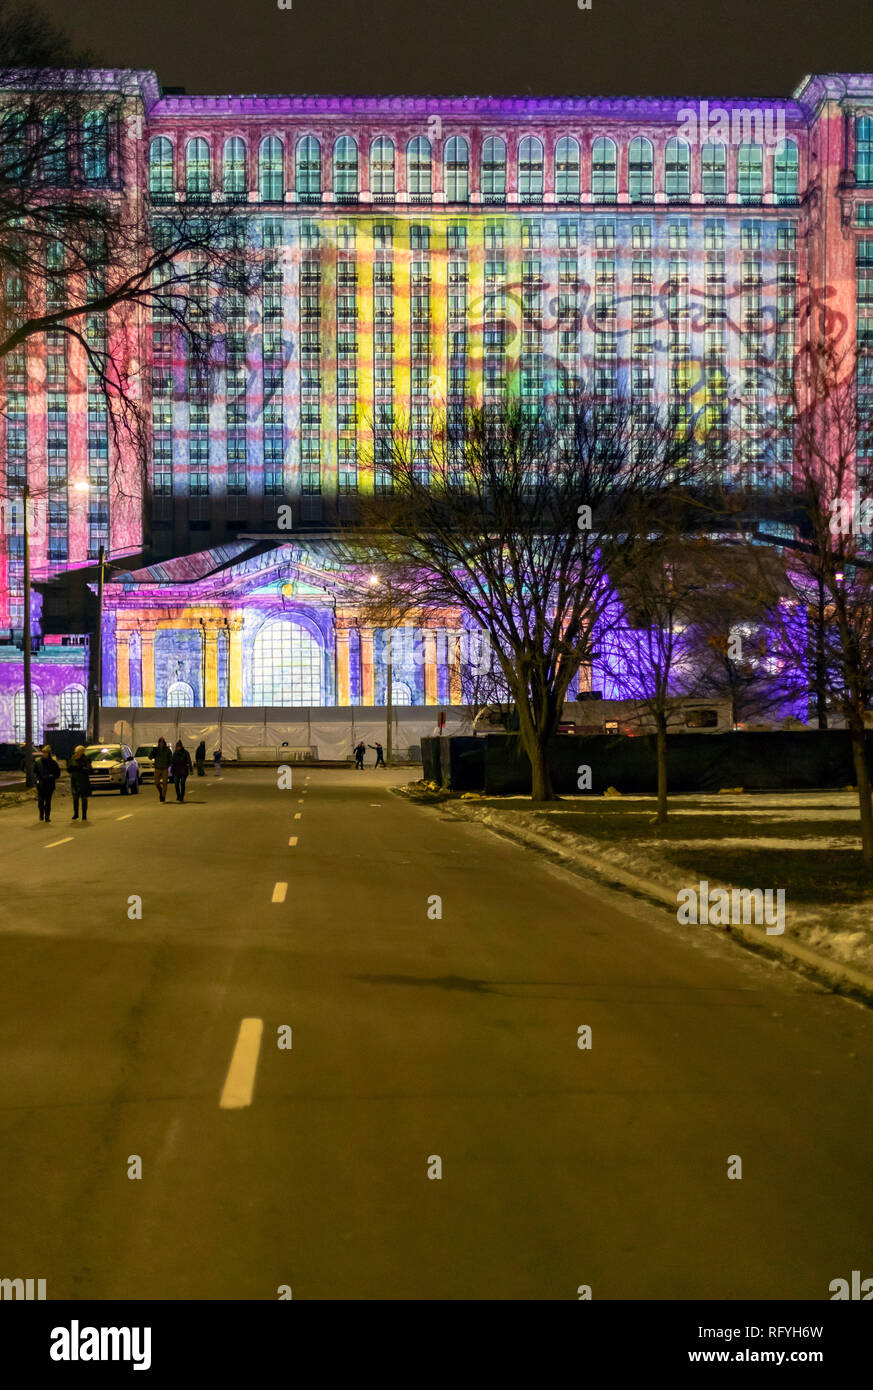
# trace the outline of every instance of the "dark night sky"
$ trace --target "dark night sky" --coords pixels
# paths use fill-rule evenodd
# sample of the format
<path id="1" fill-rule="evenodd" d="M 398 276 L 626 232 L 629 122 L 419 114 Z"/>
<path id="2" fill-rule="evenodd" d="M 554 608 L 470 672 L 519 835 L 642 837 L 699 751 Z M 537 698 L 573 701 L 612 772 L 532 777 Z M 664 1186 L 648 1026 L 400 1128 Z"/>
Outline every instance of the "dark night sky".
<path id="1" fill-rule="evenodd" d="M 66 25 L 77 44 L 91 47 L 107 65 L 155 69 L 162 83 L 207 93 L 478 94 L 788 96 L 806 72 L 873 70 L 873 0 L 602 0 L 593 0 L 592 11 L 579 11 L 575 0 L 398 0 L 293 0 L 293 9 L 280 12 L 274 0 L 136 0 L 128 5 L 99 0 L 41 0 L 42 8 Z"/>

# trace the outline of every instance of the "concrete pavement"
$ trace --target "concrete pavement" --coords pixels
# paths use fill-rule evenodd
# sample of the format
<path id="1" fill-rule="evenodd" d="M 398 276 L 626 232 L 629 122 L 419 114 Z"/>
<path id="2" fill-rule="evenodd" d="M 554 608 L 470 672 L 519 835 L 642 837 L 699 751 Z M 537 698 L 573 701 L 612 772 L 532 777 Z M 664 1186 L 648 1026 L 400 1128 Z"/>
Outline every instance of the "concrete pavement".
<path id="1" fill-rule="evenodd" d="M 832 1278 L 873 1275 L 870 1102 L 873 1073 L 873 1014 L 619 894 L 587 883 L 483 830 L 392 796 L 387 787 L 410 773 L 296 768 L 286 791 L 268 769 L 190 779 L 187 803 L 161 805 L 150 785 L 137 798 L 97 795 L 83 827 L 61 801 L 48 828 L 25 806 L 2 811 L 0 942 L 0 1276 L 46 1277 L 49 1298 L 274 1299 L 288 1285 L 296 1298 L 571 1298 L 587 1283 L 595 1298 L 828 1298 Z M 239 1105 L 222 1106 L 233 1067 Z M 592 1049 L 577 1047 L 579 1026 L 592 1027 Z M 733 1155 L 742 1157 L 742 1180 L 726 1177 Z"/>

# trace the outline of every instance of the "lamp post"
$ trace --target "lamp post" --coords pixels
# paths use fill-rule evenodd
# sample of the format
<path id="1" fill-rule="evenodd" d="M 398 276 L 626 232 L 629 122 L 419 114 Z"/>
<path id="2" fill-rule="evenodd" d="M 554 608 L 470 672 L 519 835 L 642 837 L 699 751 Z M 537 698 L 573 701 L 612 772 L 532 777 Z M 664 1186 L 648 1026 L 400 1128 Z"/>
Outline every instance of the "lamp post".
<path id="1" fill-rule="evenodd" d="M 23 625 L 24 736 L 25 740 L 25 778 L 27 788 L 34 785 L 33 729 L 32 712 L 31 635 L 30 547 L 29 520 L 30 489 L 26 481 L 22 489 L 23 500 L 23 580 L 24 588 Z"/>
<path id="2" fill-rule="evenodd" d="M 98 573 L 97 612 L 95 638 L 96 646 L 93 665 L 93 691 L 86 717 L 87 729 L 87 736 L 90 742 L 99 742 L 102 707 L 102 689 L 103 671 L 102 648 L 102 628 L 106 554 L 104 545 L 100 544 L 98 548 Z M 91 490 L 91 484 L 85 480 L 73 484 L 73 491 L 87 495 Z"/>
<path id="3" fill-rule="evenodd" d="M 391 764 L 393 745 L 392 725 L 393 705 L 393 668 L 392 664 L 393 630 L 392 623 L 393 619 L 392 604 L 391 583 L 389 578 L 386 582 L 388 602 L 387 650 L 386 669 L 386 737 L 385 756 L 386 766 Z M 372 574 L 368 581 L 369 585 L 374 588 L 380 586 L 381 582 L 377 575 Z"/>

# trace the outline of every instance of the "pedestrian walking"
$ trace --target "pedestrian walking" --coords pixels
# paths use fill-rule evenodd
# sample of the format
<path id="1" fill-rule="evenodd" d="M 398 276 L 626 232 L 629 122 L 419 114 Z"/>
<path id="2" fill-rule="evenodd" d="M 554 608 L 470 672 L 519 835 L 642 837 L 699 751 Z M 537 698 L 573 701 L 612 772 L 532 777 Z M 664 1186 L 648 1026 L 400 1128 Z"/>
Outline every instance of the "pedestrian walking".
<path id="1" fill-rule="evenodd" d="M 201 740 L 196 749 L 195 754 L 195 763 L 198 777 L 205 776 L 206 745 L 204 740 Z"/>
<path id="2" fill-rule="evenodd" d="M 57 780 L 61 774 L 61 770 L 58 764 L 54 759 L 49 745 L 45 745 L 41 750 L 40 755 L 34 761 L 34 772 L 36 783 L 40 821 L 50 822 L 51 803 Z"/>
<path id="3" fill-rule="evenodd" d="M 171 765 L 176 793 L 177 802 L 184 802 L 185 789 L 187 778 L 193 768 L 190 754 L 183 744 L 181 740 L 177 740 L 172 756 Z"/>
<path id="4" fill-rule="evenodd" d="M 355 765 L 356 769 L 364 770 L 364 760 L 366 749 L 366 744 L 362 740 L 354 747 Z"/>
<path id="5" fill-rule="evenodd" d="M 377 743 L 373 745 L 368 745 L 378 754 L 375 762 L 374 767 L 378 768 L 380 766 L 384 767 L 386 766 L 383 755 L 383 747 L 381 743 L 377 741 Z"/>
<path id="6" fill-rule="evenodd" d="M 220 775 L 221 773 L 222 750 L 220 746 L 214 750 L 213 756 L 216 775 Z"/>
<path id="7" fill-rule="evenodd" d="M 154 776 L 155 786 L 158 792 L 160 801 L 165 803 L 168 786 L 170 765 L 172 758 L 172 753 L 164 737 L 160 736 L 151 756 L 154 762 Z"/>
<path id="8" fill-rule="evenodd" d="M 84 745 L 77 745 L 67 765 L 70 777 L 73 802 L 73 820 L 79 819 L 79 807 L 81 802 L 82 812 L 81 817 L 82 821 L 87 821 L 87 805 L 91 792 L 91 787 L 88 762 Z"/>

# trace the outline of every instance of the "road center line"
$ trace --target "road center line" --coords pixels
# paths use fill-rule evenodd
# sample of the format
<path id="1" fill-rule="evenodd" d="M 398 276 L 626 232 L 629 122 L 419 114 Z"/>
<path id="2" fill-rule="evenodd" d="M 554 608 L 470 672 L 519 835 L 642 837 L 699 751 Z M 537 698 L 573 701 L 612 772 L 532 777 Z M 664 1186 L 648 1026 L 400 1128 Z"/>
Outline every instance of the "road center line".
<path id="1" fill-rule="evenodd" d="M 272 898 L 272 903 L 281 903 L 285 901 L 288 886 L 288 882 L 277 882 L 274 886 Z"/>
<path id="2" fill-rule="evenodd" d="M 51 842 L 45 845 L 44 848 L 50 848 L 67 843 L 72 841 L 73 837 L 71 836 L 55 842 Z"/>
<path id="3" fill-rule="evenodd" d="M 220 1109 L 245 1108 L 251 1104 L 263 1030 L 263 1019 L 248 1018 L 241 1021 L 238 1036 L 220 1099 Z"/>
<path id="4" fill-rule="evenodd" d="M 294 814 L 294 818 L 295 820 L 299 820 L 302 814 L 303 813 L 299 812 Z"/>
<path id="5" fill-rule="evenodd" d="M 116 817 L 116 821 L 120 821 L 128 819 L 132 817 L 134 813 L 129 813 Z"/>
<path id="6" fill-rule="evenodd" d="M 299 837 L 295 836 L 290 837 L 288 842 L 289 846 L 293 847 L 297 845 Z"/>

